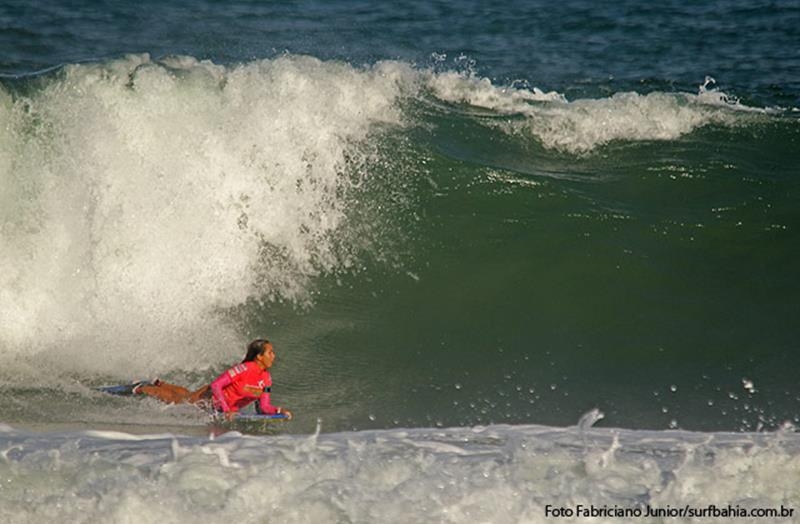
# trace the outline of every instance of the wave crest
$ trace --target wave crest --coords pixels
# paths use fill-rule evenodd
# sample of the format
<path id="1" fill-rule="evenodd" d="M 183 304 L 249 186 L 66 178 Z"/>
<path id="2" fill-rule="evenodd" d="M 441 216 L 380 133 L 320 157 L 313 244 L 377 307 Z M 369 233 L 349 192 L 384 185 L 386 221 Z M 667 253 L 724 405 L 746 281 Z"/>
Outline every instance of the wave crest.
<path id="1" fill-rule="evenodd" d="M 721 91 L 710 89 L 708 79 L 697 94 L 652 92 L 648 94 L 624 91 L 602 99 L 581 99 L 570 101 L 561 93 L 509 86 L 503 87 L 493 85 L 488 79 L 469 74 L 451 73 L 433 76 L 428 84 L 436 96 L 446 102 L 467 104 L 492 111 L 505 116 L 523 117 L 500 122 L 490 120 L 488 125 L 509 134 L 522 134 L 533 137 L 547 148 L 574 154 L 583 154 L 616 140 L 634 141 L 675 140 L 705 125 L 714 124 L 728 126 L 736 125 L 742 112 L 761 113 L 766 111 L 745 106 Z"/>

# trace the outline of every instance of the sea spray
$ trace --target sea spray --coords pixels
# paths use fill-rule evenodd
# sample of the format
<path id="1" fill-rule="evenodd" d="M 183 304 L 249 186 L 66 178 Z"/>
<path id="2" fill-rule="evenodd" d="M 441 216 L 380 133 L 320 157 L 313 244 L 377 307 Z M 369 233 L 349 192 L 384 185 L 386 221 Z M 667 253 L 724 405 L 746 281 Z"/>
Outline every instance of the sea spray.
<path id="1" fill-rule="evenodd" d="M 249 298 L 278 297 L 298 303 L 308 299 L 309 279 L 321 273 L 348 266 L 361 241 L 345 229 L 353 191 L 371 175 L 366 167 L 377 151 L 369 139 L 379 126 L 401 126 L 403 119 L 396 106 L 408 68 L 394 63 L 360 70 L 343 63 L 325 63 L 310 57 L 288 57 L 225 67 L 183 56 L 154 62 L 145 54 L 101 64 L 71 65 L 41 81 L 40 87 L 13 95 L 1 91 L 3 196 L 0 304 L 4 324 L 0 339 L 5 380 L 22 372 L 22 365 L 9 366 L 10 361 L 32 362 L 41 352 L 59 347 L 58 372 L 119 374 L 160 373 L 175 367 L 190 368 L 185 352 L 192 347 L 194 365 L 206 366 L 238 352 L 237 336 L 218 311 L 240 304 Z"/>

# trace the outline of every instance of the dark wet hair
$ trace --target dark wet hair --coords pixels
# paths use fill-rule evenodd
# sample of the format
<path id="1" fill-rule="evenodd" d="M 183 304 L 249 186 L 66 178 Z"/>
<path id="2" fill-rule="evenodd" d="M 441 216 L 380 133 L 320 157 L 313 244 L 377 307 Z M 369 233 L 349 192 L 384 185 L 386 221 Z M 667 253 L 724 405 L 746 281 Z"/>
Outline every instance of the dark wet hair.
<path id="1" fill-rule="evenodd" d="M 269 344 L 269 340 L 265 339 L 257 339 L 248 344 L 247 352 L 242 362 L 243 363 L 247 362 L 254 361 L 256 357 L 264 353 L 267 344 Z"/>

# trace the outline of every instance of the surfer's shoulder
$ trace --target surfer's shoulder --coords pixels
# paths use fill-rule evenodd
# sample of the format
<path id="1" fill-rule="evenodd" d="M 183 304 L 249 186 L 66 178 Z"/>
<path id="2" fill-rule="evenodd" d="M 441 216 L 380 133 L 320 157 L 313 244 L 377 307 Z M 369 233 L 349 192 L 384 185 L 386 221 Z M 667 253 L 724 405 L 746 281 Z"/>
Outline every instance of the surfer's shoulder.
<path id="1" fill-rule="evenodd" d="M 252 370 L 251 364 L 256 364 L 253 362 L 244 362 L 237 364 L 228 369 L 227 374 L 232 378 L 241 374 Z"/>

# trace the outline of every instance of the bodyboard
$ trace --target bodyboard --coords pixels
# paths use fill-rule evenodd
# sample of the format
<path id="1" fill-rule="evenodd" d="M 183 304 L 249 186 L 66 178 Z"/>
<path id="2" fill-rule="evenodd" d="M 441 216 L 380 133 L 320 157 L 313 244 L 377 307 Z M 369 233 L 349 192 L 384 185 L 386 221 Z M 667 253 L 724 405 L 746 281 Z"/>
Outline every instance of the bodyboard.
<path id="1" fill-rule="evenodd" d="M 140 382 L 135 382 L 133 383 L 117 385 L 104 386 L 92 388 L 95 391 L 120 396 L 130 396 L 134 395 L 133 389 L 137 386 L 146 383 Z"/>
<path id="2" fill-rule="evenodd" d="M 118 396 L 132 396 L 136 395 L 133 391 L 136 386 L 149 384 L 149 382 L 134 382 L 129 384 L 113 385 L 91 388 L 95 391 Z M 278 420 L 284 420 L 288 418 L 285 414 L 269 414 L 247 413 L 237 413 L 231 421 L 254 422 Z M 220 422 L 227 421 L 222 413 L 204 410 L 213 419 Z"/>
<path id="3" fill-rule="evenodd" d="M 238 421 L 261 421 L 276 420 L 287 419 L 287 416 L 284 414 L 265 414 L 237 413 L 233 420 Z M 224 415 L 219 414 L 217 417 L 224 418 Z"/>

